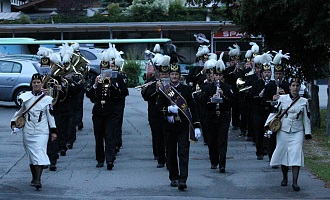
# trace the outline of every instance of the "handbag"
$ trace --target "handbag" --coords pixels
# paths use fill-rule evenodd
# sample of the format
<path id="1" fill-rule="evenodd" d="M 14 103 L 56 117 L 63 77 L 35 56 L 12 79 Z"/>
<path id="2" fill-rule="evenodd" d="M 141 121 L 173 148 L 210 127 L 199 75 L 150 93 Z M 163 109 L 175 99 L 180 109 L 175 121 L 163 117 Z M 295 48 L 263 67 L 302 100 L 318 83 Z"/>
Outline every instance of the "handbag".
<path id="1" fill-rule="evenodd" d="M 269 130 L 270 130 L 274 133 L 279 131 L 281 127 L 282 124 L 281 119 L 294 104 L 299 100 L 300 96 L 298 95 L 293 101 L 290 105 L 283 113 L 279 112 L 274 118 L 274 119 L 271 120 L 269 124 Z"/>
<path id="2" fill-rule="evenodd" d="M 26 122 L 25 116 L 26 112 L 27 114 L 31 108 L 45 96 L 45 94 L 42 94 L 30 107 L 19 116 L 17 118 L 15 121 L 15 126 L 18 128 L 23 128 Z"/>

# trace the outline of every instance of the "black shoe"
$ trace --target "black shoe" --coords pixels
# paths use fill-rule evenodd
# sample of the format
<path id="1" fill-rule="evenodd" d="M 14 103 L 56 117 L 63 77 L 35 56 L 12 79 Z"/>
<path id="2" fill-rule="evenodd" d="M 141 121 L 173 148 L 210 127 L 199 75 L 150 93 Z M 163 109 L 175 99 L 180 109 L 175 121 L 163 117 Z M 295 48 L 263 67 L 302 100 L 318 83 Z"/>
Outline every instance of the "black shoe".
<path id="1" fill-rule="evenodd" d="M 217 165 L 211 165 L 211 169 L 217 169 Z"/>
<path id="2" fill-rule="evenodd" d="M 184 191 L 186 188 L 187 190 L 187 184 L 182 182 L 179 182 L 178 187 L 179 190 Z"/>
<path id="3" fill-rule="evenodd" d="M 220 167 L 220 171 L 219 169 L 220 173 L 225 173 L 225 167 Z"/>
<path id="4" fill-rule="evenodd" d="M 258 157 L 257 155 L 257 160 L 263 160 L 264 155 L 263 157 L 263 155 L 259 155 Z"/>
<path id="5" fill-rule="evenodd" d="M 300 187 L 298 185 L 294 185 L 293 183 L 292 187 L 294 191 L 300 191 Z"/>
<path id="6" fill-rule="evenodd" d="M 56 171 L 57 168 L 55 164 L 51 164 L 49 168 L 51 172 L 52 171 Z"/>
<path id="7" fill-rule="evenodd" d="M 66 150 L 63 149 L 61 150 L 60 151 L 61 156 L 66 156 Z"/>
<path id="8" fill-rule="evenodd" d="M 162 168 L 166 165 L 164 164 L 162 164 L 160 162 L 157 166 L 157 168 Z"/>
<path id="9" fill-rule="evenodd" d="M 34 180 L 32 180 L 30 184 L 30 186 L 35 186 L 36 181 Z"/>
<path id="10" fill-rule="evenodd" d="M 42 184 L 39 182 L 35 182 L 34 186 L 38 191 L 41 187 L 42 189 Z"/>
<path id="11" fill-rule="evenodd" d="M 247 137 L 246 141 L 252 141 L 254 139 L 251 137 Z"/>
<path id="12" fill-rule="evenodd" d="M 280 167 L 277 165 L 272 166 L 273 169 L 278 169 Z"/>
<path id="13" fill-rule="evenodd" d="M 287 186 L 288 182 L 288 180 L 287 179 L 283 179 L 281 183 L 281 186 Z"/>
<path id="14" fill-rule="evenodd" d="M 103 162 L 98 162 L 96 166 L 98 168 L 100 168 L 104 166 Z"/>
<path id="15" fill-rule="evenodd" d="M 171 187 L 178 187 L 178 181 L 176 180 L 172 180 L 170 184 Z"/>
<path id="16" fill-rule="evenodd" d="M 111 169 L 115 166 L 114 165 L 112 162 L 108 162 L 107 165 L 107 170 L 113 170 Z"/>
<path id="17" fill-rule="evenodd" d="M 246 133 L 242 132 L 241 132 L 239 136 L 240 137 L 245 137 L 246 135 Z"/>
<path id="18" fill-rule="evenodd" d="M 72 149 L 73 148 L 73 144 L 69 143 L 67 143 L 66 146 L 68 149 Z"/>
<path id="19" fill-rule="evenodd" d="M 43 169 L 48 169 L 48 165 L 43 165 Z"/>

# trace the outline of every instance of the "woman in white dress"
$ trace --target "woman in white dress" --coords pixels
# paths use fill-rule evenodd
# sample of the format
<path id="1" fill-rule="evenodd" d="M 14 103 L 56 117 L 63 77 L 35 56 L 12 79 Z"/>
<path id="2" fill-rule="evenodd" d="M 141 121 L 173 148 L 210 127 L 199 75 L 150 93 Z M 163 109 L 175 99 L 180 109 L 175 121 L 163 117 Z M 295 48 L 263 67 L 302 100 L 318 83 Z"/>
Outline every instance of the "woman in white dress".
<path id="1" fill-rule="evenodd" d="M 309 116 L 309 110 L 308 101 L 305 97 L 299 97 L 299 93 L 301 83 L 298 78 L 292 78 L 290 82 L 290 94 L 283 95 L 277 96 L 278 100 L 277 107 L 279 112 L 284 112 L 291 104 L 295 98 L 299 98 L 295 104 L 287 111 L 281 119 L 282 124 L 281 128 L 277 133 L 277 141 L 276 148 L 272 156 L 270 163 L 271 166 L 280 165 L 282 170 L 283 178 L 280 186 L 287 186 L 288 182 L 288 168 L 292 166 L 293 181 L 292 188 L 296 191 L 301 190 L 297 183 L 299 174 L 300 167 L 304 165 L 304 157 L 302 147 L 303 147 L 304 137 L 307 141 L 312 138 L 311 133 L 310 121 Z M 269 122 L 275 117 L 276 113 L 271 113 L 268 118 L 265 124 L 266 129 L 270 128 L 269 127 Z"/>
<path id="2" fill-rule="evenodd" d="M 41 182 L 41 176 L 44 165 L 49 165 L 50 163 L 49 159 L 47 155 L 47 144 L 50 134 L 51 140 L 55 140 L 57 138 L 57 134 L 55 122 L 53 115 L 51 114 L 52 106 L 52 98 L 49 96 L 45 96 L 35 104 L 25 115 L 26 122 L 24 127 L 22 129 L 23 141 L 23 145 L 27 155 L 29 161 L 32 177 L 31 186 L 34 186 L 38 189 L 42 187 Z M 19 96 L 22 102 L 21 107 L 15 114 L 11 120 L 11 127 L 13 130 L 16 126 L 15 122 L 17 118 L 33 104 L 43 93 L 41 89 L 42 87 L 42 76 L 37 73 L 32 76 L 31 84 L 32 88 L 32 92 L 25 92 Z"/>

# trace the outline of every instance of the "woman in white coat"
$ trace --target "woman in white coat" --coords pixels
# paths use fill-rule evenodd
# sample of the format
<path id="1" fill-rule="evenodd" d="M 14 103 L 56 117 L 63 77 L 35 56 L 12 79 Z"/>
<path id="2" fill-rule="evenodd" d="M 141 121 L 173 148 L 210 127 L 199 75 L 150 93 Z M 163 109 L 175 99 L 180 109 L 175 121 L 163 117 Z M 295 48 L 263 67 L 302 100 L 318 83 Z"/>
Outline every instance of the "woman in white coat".
<path id="1" fill-rule="evenodd" d="M 55 122 L 53 115 L 51 114 L 52 106 L 52 98 L 49 96 L 45 96 L 40 100 L 25 114 L 25 118 L 26 122 L 24 127 L 22 129 L 23 141 L 23 145 L 29 160 L 30 168 L 32 176 L 31 186 L 34 186 L 38 189 L 42 187 L 41 182 L 41 176 L 44 165 L 49 165 L 50 163 L 49 159 L 47 155 L 47 144 L 50 134 L 51 136 L 51 140 L 55 140 L 57 138 L 57 134 Z M 39 74 L 34 74 L 31 81 L 32 91 L 23 93 L 19 97 L 22 102 L 21 107 L 15 114 L 11 120 L 11 127 L 13 131 L 16 126 L 15 122 L 17 118 L 33 104 L 43 93 L 41 90 L 42 86 L 42 76 Z"/>
<path id="2" fill-rule="evenodd" d="M 304 138 L 307 140 L 311 139 L 311 131 L 309 115 L 309 108 L 307 99 L 299 96 L 299 92 L 301 84 L 300 80 L 297 78 L 292 78 L 290 82 L 290 94 L 282 95 L 276 97 L 278 101 L 277 106 L 279 112 L 284 112 L 291 104 L 295 98 L 299 98 L 295 104 L 287 111 L 281 119 L 282 124 L 281 128 L 277 133 L 277 141 L 276 148 L 272 156 L 270 163 L 271 166 L 280 165 L 282 170 L 283 178 L 280 186 L 287 186 L 288 182 L 288 168 L 292 166 L 293 181 L 292 188 L 296 191 L 301 190 L 297 183 L 299 174 L 300 167 L 304 165 L 304 157 L 302 148 L 303 146 Z M 269 130 L 269 122 L 275 117 L 277 113 L 271 113 L 268 118 L 265 124 L 265 128 Z"/>

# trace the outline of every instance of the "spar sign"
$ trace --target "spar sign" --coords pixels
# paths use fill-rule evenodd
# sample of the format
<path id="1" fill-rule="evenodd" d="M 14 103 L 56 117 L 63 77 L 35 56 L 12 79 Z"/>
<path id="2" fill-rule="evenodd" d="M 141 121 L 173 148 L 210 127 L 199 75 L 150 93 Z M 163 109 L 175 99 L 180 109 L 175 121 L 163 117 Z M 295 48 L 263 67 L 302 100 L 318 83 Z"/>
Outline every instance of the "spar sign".
<path id="1" fill-rule="evenodd" d="M 252 35 L 249 35 L 245 33 L 241 33 L 237 31 L 233 30 L 229 31 L 227 31 L 223 30 L 225 31 L 220 31 L 214 34 L 214 39 L 226 38 L 230 39 L 231 38 L 244 38 L 242 37 L 249 38 L 261 38 L 261 36 L 254 37 L 256 36 Z"/>

